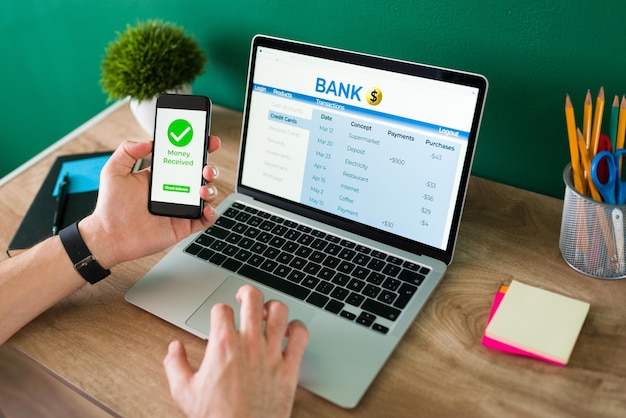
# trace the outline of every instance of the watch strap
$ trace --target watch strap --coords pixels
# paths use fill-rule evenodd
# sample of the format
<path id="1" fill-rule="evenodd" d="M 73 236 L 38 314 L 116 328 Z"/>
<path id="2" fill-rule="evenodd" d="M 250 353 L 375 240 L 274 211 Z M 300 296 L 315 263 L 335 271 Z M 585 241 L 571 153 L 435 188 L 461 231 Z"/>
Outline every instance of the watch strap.
<path id="1" fill-rule="evenodd" d="M 97 261 L 88 248 L 81 236 L 78 227 L 78 221 L 61 230 L 59 234 L 60 239 L 65 249 L 77 272 L 89 283 L 94 284 L 110 275 L 110 270 L 104 269 Z"/>

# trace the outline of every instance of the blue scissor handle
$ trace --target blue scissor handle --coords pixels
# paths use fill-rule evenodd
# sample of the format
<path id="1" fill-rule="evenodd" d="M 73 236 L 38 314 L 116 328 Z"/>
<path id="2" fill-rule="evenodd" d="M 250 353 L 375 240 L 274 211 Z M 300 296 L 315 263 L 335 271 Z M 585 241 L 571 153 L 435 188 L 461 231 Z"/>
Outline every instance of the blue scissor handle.
<path id="1" fill-rule="evenodd" d="M 616 167 L 616 193 L 616 204 L 621 205 L 626 204 L 626 181 L 623 179 L 621 171 L 622 167 L 622 160 L 626 165 L 626 149 L 617 149 L 613 154 Z"/>
<path id="2" fill-rule="evenodd" d="M 605 203 L 612 204 L 616 204 L 616 198 L 615 193 L 616 189 L 615 185 L 616 181 L 616 169 L 614 156 L 608 151 L 601 151 L 593 158 L 591 166 L 591 172 L 592 180 L 597 188 Z M 605 158 L 608 169 L 608 177 L 606 183 L 602 183 L 598 177 L 599 164 Z"/>
<path id="3" fill-rule="evenodd" d="M 602 151 L 597 154 L 592 161 L 591 168 L 590 167 L 592 180 L 606 203 L 611 204 L 617 204 L 622 205 L 626 203 L 626 182 L 621 180 L 620 165 L 621 158 L 626 156 L 626 149 L 619 149 L 613 154 L 608 151 Z M 603 184 L 598 177 L 597 169 L 602 159 L 606 159 L 608 171 L 608 180 Z"/>

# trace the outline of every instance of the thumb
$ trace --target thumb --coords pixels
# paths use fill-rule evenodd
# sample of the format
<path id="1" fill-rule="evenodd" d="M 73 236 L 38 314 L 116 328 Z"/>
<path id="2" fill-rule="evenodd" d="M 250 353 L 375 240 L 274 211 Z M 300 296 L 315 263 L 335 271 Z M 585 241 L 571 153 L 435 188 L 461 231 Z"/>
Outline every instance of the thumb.
<path id="1" fill-rule="evenodd" d="M 177 341 L 172 341 L 168 348 L 168 352 L 163 361 L 164 367 L 169 384 L 172 397 L 177 400 L 186 393 L 186 389 L 194 374 L 193 370 L 188 362 L 185 349 L 181 342 Z"/>
<path id="2" fill-rule="evenodd" d="M 109 175 L 124 175 L 129 174 L 136 161 L 149 155 L 152 151 L 152 142 L 139 142 L 125 141 L 117 148 L 110 158 L 109 162 L 104 166 L 103 171 L 107 171 Z"/>

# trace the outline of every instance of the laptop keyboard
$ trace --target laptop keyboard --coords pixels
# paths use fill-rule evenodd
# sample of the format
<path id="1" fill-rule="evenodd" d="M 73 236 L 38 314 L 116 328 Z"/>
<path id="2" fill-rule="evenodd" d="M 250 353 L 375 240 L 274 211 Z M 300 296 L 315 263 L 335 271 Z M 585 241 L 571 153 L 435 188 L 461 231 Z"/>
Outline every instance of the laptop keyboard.
<path id="1" fill-rule="evenodd" d="M 389 331 L 389 326 L 397 319 L 429 272 L 429 268 L 274 215 L 235 201 L 218 219 L 215 224 L 203 232 L 186 248 L 185 252 L 275 289 L 378 332 L 385 334 Z"/>

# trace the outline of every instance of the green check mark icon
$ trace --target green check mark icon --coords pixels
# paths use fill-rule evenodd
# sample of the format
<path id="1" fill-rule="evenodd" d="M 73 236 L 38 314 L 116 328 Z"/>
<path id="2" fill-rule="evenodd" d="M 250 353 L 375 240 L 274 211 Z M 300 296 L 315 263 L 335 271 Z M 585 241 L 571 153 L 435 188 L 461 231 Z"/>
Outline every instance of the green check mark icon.
<path id="1" fill-rule="evenodd" d="M 183 147 L 189 144 L 193 137 L 193 129 L 190 123 L 183 119 L 177 119 L 170 124 L 168 128 L 168 138 L 171 143 L 175 146 L 179 147 Z"/>

